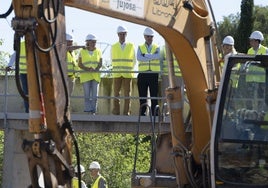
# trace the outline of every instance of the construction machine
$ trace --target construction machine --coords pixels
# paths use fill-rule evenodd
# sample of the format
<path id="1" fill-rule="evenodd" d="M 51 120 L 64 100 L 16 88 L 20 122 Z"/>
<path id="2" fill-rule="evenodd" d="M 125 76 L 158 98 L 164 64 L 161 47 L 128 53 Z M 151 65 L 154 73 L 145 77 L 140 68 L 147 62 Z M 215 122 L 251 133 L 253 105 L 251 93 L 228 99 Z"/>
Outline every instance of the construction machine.
<path id="1" fill-rule="evenodd" d="M 33 134 L 33 139 L 24 141 L 23 147 L 28 159 L 32 188 L 39 188 L 37 167 L 39 167 L 43 174 L 45 187 L 71 187 L 71 179 L 73 175 L 72 160 L 71 155 L 73 146 L 78 151 L 71 124 L 69 105 L 69 97 L 66 85 L 67 78 L 65 61 L 66 55 L 65 26 L 65 6 L 71 7 L 151 27 L 159 33 L 166 41 L 166 49 L 169 68 L 170 87 L 165 91 L 169 109 L 171 134 L 158 135 L 155 142 L 153 161 L 149 173 L 139 173 L 134 170 L 132 177 L 132 188 L 149 187 L 153 188 L 162 187 L 253 187 L 268 187 L 266 164 L 267 157 L 267 122 L 265 118 L 266 106 L 268 102 L 266 93 L 267 89 L 268 76 L 267 71 L 268 59 L 262 56 L 254 57 L 245 56 L 231 57 L 225 66 L 222 76 L 218 62 L 218 52 L 215 28 L 209 0 L 143 0 L 139 1 L 131 0 L 59 0 L 47 1 L 13 0 L 12 4 L 15 14 L 12 23 L 15 32 L 14 41 L 14 48 L 18 52 L 19 41 L 24 36 L 26 43 L 27 72 L 29 88 L 29 132 Z M 173 52 L 179 64 L 185 85 L 187 98 L 189 102 L 190 112 L 186 122 L 183 116 L 181 89 L 174 84 L 173 56 Z M 256 75 L 264 78 L 263 84 L 256 84 L 256 88 L 251 91 L 252 95 L 247 95 L 249 86 L 246 80 L 247 74 L 251 74 L 248 68 L 252 66 L 258 68 L 261 75 Z M 248 117 L 255 114 L 256 118 Z"/>

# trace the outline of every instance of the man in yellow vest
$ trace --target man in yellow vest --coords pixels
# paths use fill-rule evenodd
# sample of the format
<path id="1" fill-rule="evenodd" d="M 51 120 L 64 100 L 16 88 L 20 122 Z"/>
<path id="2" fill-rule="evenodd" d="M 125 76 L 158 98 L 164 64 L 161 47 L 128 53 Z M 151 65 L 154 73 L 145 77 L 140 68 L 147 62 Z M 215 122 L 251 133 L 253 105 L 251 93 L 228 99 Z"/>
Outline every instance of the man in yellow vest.
<path id="1" fill-rule="evenodd" d="M 153 43 L 154 31 L 150 28 L 145 28 L 144 33 L 143 31 L 145 42 L 144 44 L 139 45 L 137 52 L 137 59 L 139 62 L 138 67 L 139 71 L 137 83 L 139 92 L 140 101 L 140 105 L 147 103 L 148 91 L 148 87 L 149 89 L 151 100 L 151 106 L 152 114 L 154 115 L 158 115 L 157 112 L 155 114 L 155 108 L 159 101 L 155 98 L 158 96 L 158 81 L 160 70 L 160 50 L 159 46 Z M 141 110 L 141 114 L 139 115 L 145 116 L 146 114 L 146 106 L 143 106 Z"/>
<path id="2" fill-rule="evenodd" d="M 124 102 L 123 115 L 130 115 L 130 98 L 132 78 L 134 77 L 134 67 L 136 62 L 135 53 L 135 48 L 133 43 L 127 42 L 126 43 L 127 29 L 123 26 L 118 26 L 117 31 L 119 41 L 112 45 L 111 49 L 112 71 L 114 71 L 112 74 L 113 78 L 113 82 L 114 98 L 115 96 L 114 102 L 114 106 L 112 112 L 115 115 L 120 115 L 119 95 L 123 93 L 125 98 Z"/>
<path id="3" fill-rule="evenodd" d="M 76 76 L 77 67 L 78 67 L 76 58 L 73 49 L 74 51 L 73 44 L 73 36 L 69 34 L 66 34 L 67 50 L 66 59 L 67 65 L 68 79 L 67 77 L 68 83 L 68 87 L 69 95 L 71 96 L 73 92 L 75 84 Z M 78 46 L 76 49 L 79 48 Z"/>
<path id="4" fill-rule="evenodd" d="M 85 103 L 84 112 L 91 113 L 89 114 L 95 115 L 97 108 L 97 93 L 98 85 L 101 79 L 99 69 L 101 68 L 102 64 L 102 53 L 100 49 L 96 47 L 96 43 L 97 39 L 95 35 L 91 34 L 88 34 L 85 39 L 86 43 L 86 47 L 81 50 L 79 56 L 79 62 L 78 66 L 84 71 L 80 73 L 80 81 L 83 85 L 84 93 L 84 97 Z"/>
<path id="5" fill-rule="evenodd" d="M 27 74 L 27 70 L 26 55 L 25 42 L 23 39 L 20 44 L 20 48 L 19 69 L 20 79 L 22 86 L 23 91 L 26 96 L 28 95 L 28 89 Z M 16 60 L 16 52 L 14 52 L 11 56 L 11 57 L 8 64 L 6 68 L 6 71 L 10 71 L 14 65 Z M 25 112 L 28 113 L 29 113 L 29 105 L 28 101 L 24 100 L 24 104 Z"/>
<path id="6" fill-rule="evenodd" d="M 169 86 L 169 78 L 168 73 L 169 75 L 168 68 L 168 62 L 166 58 L 166 49 L 164 45 L 161 50 L 161 76 L 162 80 L 161 89 L 162 98 L 166 96 L 165 91 Z M 174 71 L 175 75 L 174 82 L 175 86 L 180 87 L 181 89 L 182 102 L 183 100 L 184 102 L 184 84 L 181 72 L 179 67 L 178 62 L 173 53 L 173 57 Z M 166 99 L 161 100 L 164 102 L 166 102 Z"/>
<path id="7" fill-rule="evenodd" d="M 255 92 L 256 93 L 258 98 L 262 98 L 264 97 L 265 89 L 265 74 L 264 69 L 253 65 L 249 64 L 246 77 L 247 89 L 247 95 L 253 96 Z M 249 38 L 249 40 L 251 48 L 250 47 L 247 53 L 249 55 L 268 55 L 268 48 L 262 45 L 261 43 L 264 39 L 262 32 L 258 31 L 253 31 L 255 32 L 252 32 Z M 252 109 L 254 108 L 250 101 L 247 102 L 247 107 L 248 109 Z"/>
<path id="8" fill-rule="evenodd" d="M 79 184 L 78 173 L 78 166 L 75 166 L 75 177 L 73 177 L 72 182 L 72 188 L 79 188 Z M 80 165 L 80 167 L 81 179 L 85 174 L 85 169 L 83 165 Z M 81 188 L 87 188 L 87 187 L 84 181 L 82 179 L 81 181 Z"/>
<path id="9" fill-rule="evenodd" d="M 100 169 L 101 169 L 100 165 L 97 161 L 93 161 L 90 165 L 90 167 L 89 165 L 90 174 L 93 180 L 93 185 L 92 183 L 91 188 L 108 188 L 108 186 L 106 180 L 100 173 Z"/>

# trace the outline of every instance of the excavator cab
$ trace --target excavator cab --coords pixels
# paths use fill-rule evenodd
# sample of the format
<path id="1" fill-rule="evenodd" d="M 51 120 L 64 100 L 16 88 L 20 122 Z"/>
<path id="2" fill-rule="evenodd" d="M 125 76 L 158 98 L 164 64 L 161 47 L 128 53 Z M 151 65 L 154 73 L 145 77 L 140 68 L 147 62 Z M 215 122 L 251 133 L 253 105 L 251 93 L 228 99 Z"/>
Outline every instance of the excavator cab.
<path id="1" fill-rule="evenodd" d="M 225 66 L 223 71 L 222 84 L 219 90 L 218 99 L 216 105 L 212 134 L 211 147 L 211 177 L 212 187 L 267 187 L 268 185 L 268 56 L 255 56 L 237 55 L 229 58 L 229 62 Z"/>

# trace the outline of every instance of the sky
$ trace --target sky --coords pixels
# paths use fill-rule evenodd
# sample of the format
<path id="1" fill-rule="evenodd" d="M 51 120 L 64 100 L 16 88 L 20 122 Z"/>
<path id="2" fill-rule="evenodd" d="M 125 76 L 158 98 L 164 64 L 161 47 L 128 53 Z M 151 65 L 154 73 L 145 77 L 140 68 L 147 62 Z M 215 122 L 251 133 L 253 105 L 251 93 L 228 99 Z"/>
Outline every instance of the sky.
<path id="1" fill-rule="evenodd" d="M 107 49 L 106 47 L 118 41 L 116 30 L 119 25 L 125 26 L 128 30 L 127 40 L 133 42 L 137 46 L 144 42 L 143 33 L 145 26 L 135 24 L 121 20 L 112 18 L 81 10 L 69 7 L 66 7 L 65 11 L 66 21 L 66 31 L 74 36 L 74 42 L 79 45 L 83 45 L 86 43 L 84 41 L 87 34 L 91 33 L 96 35 L 98 39 L 98 42 L 102 43 L 101 47 L 104 51 L 105 47 L 104 56 L 109 53 L 109 46 Z M 240 12 L 240 6 L 241 0 L 210 0 L 217 23 L 222 20 L 224 16 L 226 16 Z M 0 47 L 0 51 L 3 51 L 11 53 L 13 52 L 13 36 L 14 32 L 11 26 L 11 21 L 14 16 L 14 12 L 5 19 L 0 19 L 0 39 L 4 39 L 4 45 Z M 8 8 L 10 6 L 11 0 L 0 0 L 0 14 L 3 14 Z M 163 39 L 157 32 L 154 38 L 154 42 L 160 45 L 165 44 Z M 268 6 L 268 0 L 254 0 L 255 5 Z"/>

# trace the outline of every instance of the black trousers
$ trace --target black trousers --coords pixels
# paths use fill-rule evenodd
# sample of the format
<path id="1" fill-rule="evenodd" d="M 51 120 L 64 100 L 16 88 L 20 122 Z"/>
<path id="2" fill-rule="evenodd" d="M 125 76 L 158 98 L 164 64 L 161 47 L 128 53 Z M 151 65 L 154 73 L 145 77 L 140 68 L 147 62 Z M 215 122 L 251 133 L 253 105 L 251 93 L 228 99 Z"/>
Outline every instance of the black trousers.
<path id="1" fill-rule="evenodd" d="M 157 97 L 158 93 L 158 73 L 152 73 L 146 72 L 148 73 L 139 73 L 137 81 L 139 96 L 140 97 L 142 97 L 142 99 L 140 99 L 140 105 L 147 103 L 147 98 L 146 100 L 148 89 L 149 87 L 150 97 Z M 158 104 L 158 100 L 156 99 L 151 99 L 151 106 L 152 114 L 155 115 L 157 114 L 154 114 L 156 105 Z M 144 106 L 141 110 L 141 115 L 145 115 L 146 110 L 146 106 Z"/>

